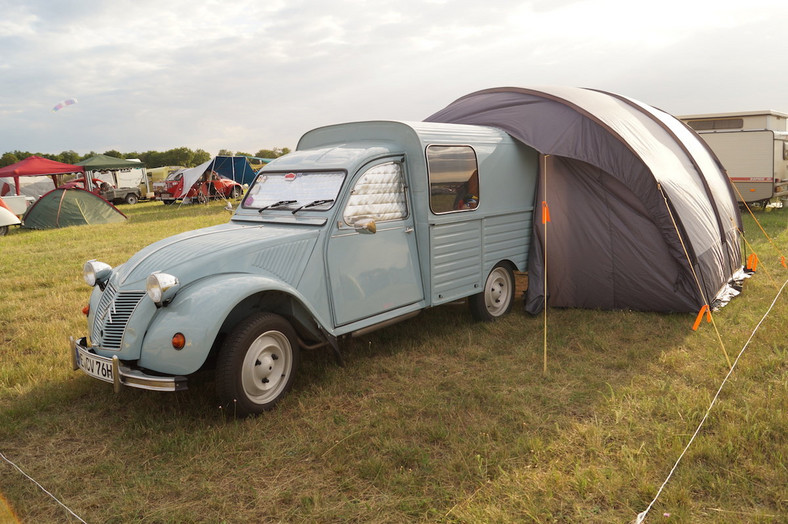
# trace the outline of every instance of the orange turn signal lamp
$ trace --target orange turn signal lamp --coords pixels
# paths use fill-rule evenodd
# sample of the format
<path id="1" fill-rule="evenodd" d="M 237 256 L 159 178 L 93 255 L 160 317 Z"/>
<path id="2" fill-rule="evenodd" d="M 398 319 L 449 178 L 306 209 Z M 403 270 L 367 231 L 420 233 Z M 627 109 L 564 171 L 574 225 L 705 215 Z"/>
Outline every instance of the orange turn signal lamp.
<path id="1" fill-rule="evenodd" d="M 178 332 L 178 333 L 174 334 L 171 342 L 174 349 L 179 350 L 184 349 L 186 342 L 185 337 L 182 333 Z"/>

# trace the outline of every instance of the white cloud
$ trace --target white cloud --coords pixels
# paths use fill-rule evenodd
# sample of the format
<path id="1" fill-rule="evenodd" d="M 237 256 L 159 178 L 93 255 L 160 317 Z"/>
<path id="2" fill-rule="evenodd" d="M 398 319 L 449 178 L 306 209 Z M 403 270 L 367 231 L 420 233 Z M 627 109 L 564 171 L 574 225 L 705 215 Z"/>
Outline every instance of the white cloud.
<path id="1" fill-rule="evenodd" d="M 0 0 L 0 9 L 18 14 L 0 22 L 0 93 L 0 142 L 6 150 L 18 149 L 43 152 L 166 149 L 183 145 L 215 152 L 222 148 L 251 152 L 275 146 L 294 147 L 299 134 L 317 125 L 367 118 L 422 119 L 466 93 L 493 86 L 562 84 L 600 88 L 625 94 L 675 113 L 767 108 L 788 110 L 782 93 L 787 74 L 782 71 L 780 46 L 788 17 L 788 7 L 776 1 L 666 1 L 648 6 L 621 0 L 556 1 L 552 0 L 427 1 L 403 0 L 319 2 L 315 0 L 239 1 L 131 0 L 66 3 Z M 79 98 L 80 104 L 53 115 L 49 109 L 66 96 Z"/>

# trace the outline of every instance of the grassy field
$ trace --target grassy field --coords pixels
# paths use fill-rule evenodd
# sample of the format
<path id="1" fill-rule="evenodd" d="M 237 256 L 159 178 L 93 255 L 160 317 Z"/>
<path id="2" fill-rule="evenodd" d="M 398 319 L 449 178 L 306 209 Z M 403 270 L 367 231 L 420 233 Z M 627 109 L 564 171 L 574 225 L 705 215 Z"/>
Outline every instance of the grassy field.
<path id="1" fill-rule="evenodd" d="M 462 304 L 434 308 L 414 319 L 356 340 L 345 349 L 346 366 L 340 369 L 328 353 L 307 353 L 294 389 L 276 410 L 253 419 L 235 420 L 217 407 L 211 374 L 198 375 L 188 391 L 173 394 L 126 390 L 114 396 L 111 386 L 71 370 L 66 338 L 87 332 L 82 310 L 90 291 L 82 280 L 81 265 L 93 257 L 116 266 L 146 244 L 181 231 L 224 222 L 230 216 L 220 205 L 179 207 L 147 203 L 120 207 L 131 217 L 127 224 L 34 231 L 14 229 L 0 241 L 0 451 L 87 522 L 542 522 L 631 522 L 651 502 L 704 415 L 729 368 L 711 323 L 693 332 L 694 315 L 550 309 L 548 319 L 548 372 L 542 372 L 543 317 L 529 317 L 519 306 L 504 320 L 490 324 L 474 323 Z M 788 291 L 780 297 L 741 358 L 706 423 L 649 514 L 646 522 L 788 522 Z M 748 240 L 761 257 L 758 274 L 746 282 L 743 294 L 713 317 L 727 351 L 734 360 L 788 277 L 778 258 L 788 253 L 788 208 L 755 212 L 774 244 L 769 243 L 749 215 L 744 218 Z M 74 517 L 8 463 L 0 459 L 0 491 L 21 522 L 78 522 Z"/>

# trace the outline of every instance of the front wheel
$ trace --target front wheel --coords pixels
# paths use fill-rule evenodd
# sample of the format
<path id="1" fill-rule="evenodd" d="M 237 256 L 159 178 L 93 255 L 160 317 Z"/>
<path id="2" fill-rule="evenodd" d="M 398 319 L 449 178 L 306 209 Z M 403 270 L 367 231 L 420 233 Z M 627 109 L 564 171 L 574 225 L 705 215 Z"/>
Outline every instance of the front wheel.
<path id="1" fill-rule="evenodd" d="M 268 313 L 258 313 L 247 318 L 228 336 L 220 350 L 216 370 L 217 391 L 222 405 L 231 410 L 234 415 L 242 417 L 257 414 L 272 409 L 290 388 L 299 363 L 299 348 L 295 332 L 289 322 L 276 314 Z"/>
<path id="2" fill-rule="evenodd" d="M 133 193 L 130 193 L 126 195 L 125 199 L 125 203 L 131 205 L 133 205 L 137 203 L 139 199 L 138 199 L 137 195 Z"/>
<path id="3" fill-rule="evenodd" d="M 469 297 L 469 305 L 472 316 L 478 321 L 492 321 L 510 312 L 514 301 L 515 283 L 513 271 L 507 263 L 501 262 L 492 269 L 486 280 L 484 290 L 480 293 Z"/>

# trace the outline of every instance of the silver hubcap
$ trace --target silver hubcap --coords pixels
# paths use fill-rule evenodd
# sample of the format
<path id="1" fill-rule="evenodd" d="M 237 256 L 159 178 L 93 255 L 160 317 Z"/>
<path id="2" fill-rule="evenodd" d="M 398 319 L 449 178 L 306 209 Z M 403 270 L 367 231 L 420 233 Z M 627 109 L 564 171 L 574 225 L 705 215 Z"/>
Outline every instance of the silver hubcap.
<path id="1" fill-rule="evenodd" d="M 292 369 L 292 351 L 289 341 L 285 335 L 278 331 L 269 331 L 260 335 L 251 345 L 245 356 L 242 369 L 242 380 L 243 388 L 248 398 L 252 401 L 259 404 L 267 403 L 277 398 L 287 383 L 287 379 Z"/>
<path id="2" fill-rule="evenodd" d="M 513 283 L 509 277 L 508 273 L 504 268 L 498 267 L 491 272 L 487 279 L 484 298 L 486 307 L 489 313 L 494 317 L 504 314 L 508 308 L 513 290 Z"/>

